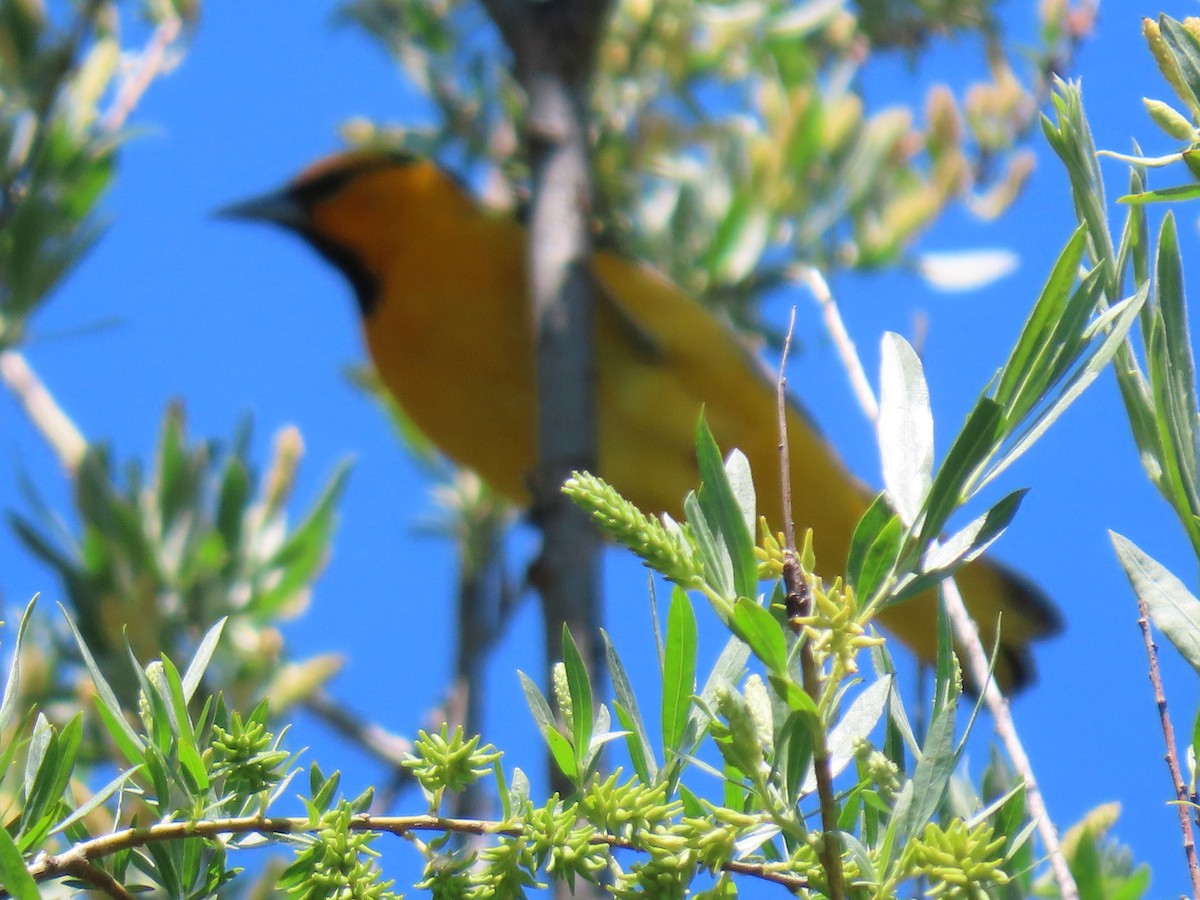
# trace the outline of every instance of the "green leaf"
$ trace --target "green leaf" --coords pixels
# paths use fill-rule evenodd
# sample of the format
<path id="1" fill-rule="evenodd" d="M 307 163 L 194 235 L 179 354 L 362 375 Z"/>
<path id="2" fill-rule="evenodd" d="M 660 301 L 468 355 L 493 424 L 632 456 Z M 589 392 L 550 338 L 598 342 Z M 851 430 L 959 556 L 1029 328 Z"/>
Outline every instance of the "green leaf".
<path id="1" fill-rule="evenodd" d="M 978 465 L 994 451 L 1002 439 L 1005 427 L 1003 408 L 991 398 L 981 397 L 970 414 L 934 478 L 928 497 L 927 507 L 919 544 L 923 547 L 940 533 L 952 513 L 963 502 L 962 489 Z"/>
<path id="2" fill-rule="evenodd" d="M 123 771 L 103 787 L 90 796 L 86 801 L 60 822 L 50 832 L 50 836 L 64 831 L 76 822 L 81 820 L 103 804 L 136 774 L 141 771 L 142 766 L 134 766 Z"/>
<path id="3" fill-rule="evenodd" d="M 331 809 L 340 785 L 340 770 L 336 770 L 325 780 L 315 765 L 310 770 L 310 792 L 312 805 L 323 813 Z"/>
<path id="4" fill-rule="evenodd" d="M 724 465 L 725 472 L 730 488 L 752 540 L 757 528 L 756 495 L 749 461 L 743 452 L 735 448 L 729 453 Z"/>
<path id="5" fill-rule="evenodd" d="M 785 720 L 779 731 L 776 741 L 775 766 L 782 774 L 784 786 L 789 803 L 796 804 L 803 792 L 806 774 L 811 768 L 814 743 L 812 725 L 816 713 L 815 704 L 810 714 L 794 710 Z"/>
<path id="6" fill-rule="evenodd" d="M 1001 372 L 994 398 L 1005 410 L 1006 415 L 1020 417 L 1024 411 L 1013 408 L 1017 397 L 1023 393 L 1021 386 L 1028 383 L 1034 375 L 1038 356 L 1049 343 L 1049 338 L 1060 320 L 1077 277 L 1087 243 L 1087 230 L 1080 224 L 1061 253 Z"/>
<path id="7" fill-rule="evenodd" d="M 769 674 L 768 679 L 778 695 L 787 705 L 791 711 L 808 716 L 806 720 L 810 729 L 819 725 L 820 717 L 818 708 L 815 701 L 802 687 L 789 677 L 773 674 Z"/>
<path id="8" fill-rule="evenodd" d="M 105 679 L 83 638 L 70 615 L 59 605 L 75 639 L 85 665 L 92 677 L 96 692 L 96 702 L 110 734 L 118 744 L 129 761 L 135 764 L 141 761 L 145 748 L 141 739 L 125 719 L 120 703 L 111 687 Z"/>
<path id="9" fill-rule="evenodd" d="M 201 640 L 182 679 L 183 696 L 186 702 L 190 702 L 201 682 L 218 644 L 228 617 L 222 617 L 207 631 Z"/>
<path id="10" fill-rule="evenodd" d="M 684 509 L 701 561 L 706 584 L 730 605 L 736 596 L 733 568 L 729 553 L 723 542 L 719 541 L 708 525 L 705 514 L 698 496 L 694 493 L 689 493 L 684 502 Z"/>
<path id="11" fill-rule="evenodd" d="M 577 766 L 575 753 L 570 743 L 559 730 L 557 722 L 549 705 L 537 684 L 523 672 L 517 671 L 528 706 L 554 760 L 564 774 L 573 781 L 577 779 L 579 771 Z"/>
<path id="12" fill-rule="evenodd" d="M 26 797 L 20 824 L 21 846 L 27 852 L 39 846 L 45 839 L 58 818 L 66 789 L 73 773 L 82 737 L 82 714 L 78 713 L 55 735 L 48 723 L 42 733 L 48 735 L 44 753 L 37 762 L 36 775 Z M 34 765 L 32 751 L 30 765 Z M 31 773 L 26 771 L 27 780 Z M 39 726 L 43 720 L 39 716 Z"/>
<path id="13" fill-rule="evenodd" d="M 958 532 L 929 551 L 923 563 L 923 572 L 904 584 L 896 593 L 891 603 L 900 602 L 929 590 L 970 562 L 983 555 L 1013 520 L 1028 489 L 1020 489 L 1009 494 Z"/>
<path id="14" fill-rule="evenodd" d="M 902 843 L 918 834 L 933 817 L 940 805 L 959 758 L 955 748 L 955 734 L 956 702 L 952 697 L 943 708 L 935 711 L 927 733 L 924 747 L 914 769 L 911 800 L 902 814 L 897 812 L 897 831 Z"/>
<path id="15" fill-rule="evenodd" d="M 1102 900 L 1107 897 L 1100 853 L 1096 845 L 1096 838 L 1091 829 L 1085 827 L 1079 832 L 1074 851 L 1069 860 L 1071 872 L 1075 880 L 1081 900 Z"/>
<path id="16" fill-rule="evenodd" d="M 862 572 L 867 553 L 883 531 L 895 517 L 894 513 L 886 495 L 880 492 L 876 497 L 856 525 L 846 563 L 847 582 L 863 599 L 869 599 L 871 592 L 860 588 Z"/>
<path id="17" fill-rule="evenodd" d="M 214 524 L 223 541 L 226 548 L 239 547 L 242 537 L 243 516 L 250 498 L 251 482 L 245 463 L 240 459 L 234 457 L 226 460 L 221 479 Z"/>
<path id="18" fill-rule="evenodd" d="M 876 536 L 866 555 L 859 581 L 859 596 L 862 601 L 867 602 L 871 601 L 883 586 L 889 574 L 894 570 L 904 546 L 905 529 L 899 515 L 892 515 L 884 528 Z"/>
<path id="19" fill-rule="evenodd" d="M 22 855 L 6 828 L 0 827 L 0 886 L 16 900 L 39 900 L 41 895 L 37 884 L 26 868 Z"/>
<path id="20" fill-rule="evenodd" d="M 12 720 L 19 696 L 19 666 L 23 641 L 37 600 L 36 595 L 27 605 L 23 613 L 19 624 L 16 638 L 11 653 L 8 675 L 4 689 L 3 699 L 0 703 L 0 731 L 7 729 Z"/>
<path id="21" fill-rule="evenodd" d="M 716 442 L 702 415 L 697 423 L 696 438 L 697 457 L 701 476 L 700 505 L 709 528 L 724 545 L 732 567 L 733 587 L 739 597 L 754 597 L 757 592 L 757 561 L 755 556 L 753 535 L 744 518 L 742 506 L 732 488 Z"/>
<path id="22" fill-rule="evenodd" d="M 574 747 L 579 765 L 576 769 L 583 769 L 582 762 L 588 751 L 591 741 L 592 730 L 595 713 L 590 682 L 586 666 L 568 628 L 564 622 L 562 630 L 563 661 L 566 672 L 572 712 L 571 718 Z"/>
<path id="23" fill-rule="evenodd" d="M 1165 450 L 1160 456 L 1165 481 L 1158 485 L 1187 524 L 1200 512 L 1200 494 L 1196 464 L 1198 441 L 1196 421 L 1198 415 L 1195 382 L 1195 371 L 1188 327 L 1182 275 L 1182 265 L 1173 216 L 1169 213 L 1163 220 L 1158 243 L 1155 286 L 1158 303 L 1154 310 L 1147 349 L 1147 361 L 1161 447 Z"/>
<path id="24" fill-rule="evenodd" d="M 1105 338 L 1086 352 L 1070 376 L 1066 378 L 1058 392 L 1021 430 L 999 458 L 993 462 L 976 486 L 977 491 L 995 478 L 1027 451 L 1100 374 L 1121 348 L 1128 332 L 1136 320 L 1148 296 L 1148 285 L 1144 285 L 1134 295 L 1112 306 L 1095 322 L 1089 328 L 1089 337 L 1103 332 Z"/>
<path id="25" fill-rule="evenodd" d="M 674 586 L 668 613 L 668 621 L 663 674 L 662 712 L 663 746 L 668 755 L 681 750 L 691 705 L 691 698 L 695 691 L 697 648 L 697 626 L 690 599 L 682 589 Z"/>
<path id="26" fill-rule="evenodd" d="M 615 696 L 614 709 L 622 727 L 628 731 L 627 742 L 634 767 L 640 779 L 649 786 L 657 781 L 658 769 L 654 754 L 632 687 L 625 669 L 608 634 L 602 630 L 601 634 L 604 641 L 609 675 Z"/>
<path id="27" fill-rule="evenodd" d="M 786 675 L 788 658 L 787 643 L 782 626 L 771 612 L 743 595 L 736 602 L 730 626 L 734 632 L 745 641 L 754 655 L 764 663 L 772 674 Z"/>
<path id="28" fill-rule="evenodd" d="M 1119 561 L 1124 569 L 1136 596 L 1145 604 L 1153 623 L 1171 642 L 1185 659 L 1200 673 L 1200 602 L 1177 577 L 1126 538 L 1115 532 L 1109 531 Z"/>
<path id="29" fill-rule="evenodd" d="M 1200 184 L 1193 183 L 1159 189 L 1155 189 L 1136 194 L 1127 194 L 1118 198 L 1118 203 L 1129 204 L 1142 204 L 1164 202 L 1179 202 L 1191 200 L 1200 197 Z"/>
<path id="30" fill-rule="evenodd" d="M 711 723 L 710 711 L 715 707 L 717 694 L 723 687 L 739 683 L 745 675 L 747 662 L 749 657 L 749 649 L 745 642 L 736 636 L 730 636 L 710 672 L 700 697 L 700 702 L 692 704 L 684 737 L 689 736 L 696 743 Z"/>
<path id="31" fill-rule="evenodd" d="M 889 332 L 884 335 L 881 350 L 880 408 L 877 426 L 884 481 L 896 511 L 905 525 L 911 526 L 916 522 L 932 483 L 933 451 L 933 422 L 928 389 L 920 360 L 910 345 L 899 335 Z"/>
<path id="32" fill-rule="evenodd" d="M 937 643 L 935 663 L 934 715 L 940 713 L 949 705 L 952 709 L 959 690 L 957 675 L 958 671 L 953 640 L 953 633 L 943 597 L 939 593 L 937 609 Z"/>
<path id="33" fill-rule="evenodd" d="M 892 694 L 893 678 L 885 676 L 864 689 L 854 700 L 838 724 L 830 730 L 827 740 L 830 772 L 836 778 L 853 760 L 859 746 L 868 737 L 880 720 Z M 817 788 L 815 773 L 809 772 L 804 785 L 804 793 L 814 792 Z"/>

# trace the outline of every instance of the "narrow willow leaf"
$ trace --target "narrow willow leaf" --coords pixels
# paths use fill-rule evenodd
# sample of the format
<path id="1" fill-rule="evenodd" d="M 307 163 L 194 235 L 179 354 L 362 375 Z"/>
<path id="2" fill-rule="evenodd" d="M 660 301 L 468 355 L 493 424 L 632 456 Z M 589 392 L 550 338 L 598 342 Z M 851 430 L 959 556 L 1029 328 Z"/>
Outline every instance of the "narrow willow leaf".
<path id="1" fill-rule="evenodd" d="M 807 714 L 796 711 L 792 712 L 783 723 L 776 741 L 775 766 L 783 776 L 785 790 L 789 803 L 795 804 L 803 793 L 807 774 L 811 769 L 814 740 L 812 723 L 816 712 L 814 703 L 813 713 Z"/>
<path id="2" fill-rule="evenodd" d="M 1165 202 L 1181 202 L 1195 199 L 1200 197 L 1200 182 L 1191 184 L 1180 185 L 1167 188 L 1155 189 L 1136 194 L 1127 194 L 1118 198 L 1118 203 L 1129 204 L 1141 204 Z"/>
<path id="3" fill-rule="evenodd" d="M 755 534 L 757 527 L 757 516 L 756 495 L 749 460 L 742 451 L 735 448 L 729 454 L 724 465 L 727 478 L 732 492 L 751 536 Z"/>
<path id="4" fill-rule="evenodd" d="M 941 804 L 947 786 L 960 758 L 954 747 L 956 703 L 951 699 L 943 708 L 934 713 L 921 754 L 916 763 L 912 780 L 912 792 L 910 804 L 899 819 L 898 837 L 904 842 L 919 833 L 932 818 Z"/>
<path id="5" fill-rule="evenodd" d="M 962 489 L 978 465 L 993 453 L 1002 440 L 1006 425 L 1003 410 L 999 404 L 987 397 L 980 397 L 938 470 L 929 493 L 926 512 L 919 543 L 924 546 L 941 532 L 951 514 L 963 502 Z"/>
<path id="6" fill-rule="evenodd" d="M 593 724 L 595 713 L 590 682 L 586 666 L 571 634 L 565 622 L 562 629 L 562 643 L 563 661 L 567 679 L 572 714 L 570 718 L 573 742 L 578 761 L 582 761 L 590 745 Z"/>
<path id="7" fill-rule="evenodd" d="M 759 262 L 770 233 L 771 217 L 757 193 L 750 189 L 735 197 L 726 214 L 718 224 L 707 258 L 708 269 L 724 283 L 737 283 Z"/>
<path id="8" fill-rule="evenodd" d="M 635 770 L 644 783 L 653 785 L 657 780 L 658 769 L 653 750 L 627 673 L 608 634 L 602 630 L 601 634 L 604 641 L 609 675 L 615 696 L 614 709 L 621 724 L 630 734 L 627 740 Z"/>
<path id="9" fill-rule="evenodd" d="M 937 611 L 937 644 L 935 662 L 934 715 L 940 713 L 948 706 L 952 706 L 959 689 L 957 678 L 958 670 L 953 642 L 953 634 L 943 597 L 939 593 Z"/>
<path id="10" fill-rule="evenodd" d="M 185 701 L 190 702 L 202 680 L 205 672 L 211 660 L 223 632 L 227 617 L 222 617 L 207 631 L 200 642 L 182 679 L 183 694 Z"/>
<path id="11" fill-rule="evenodd" d="M 518 670 L 518 675 L 527 703 L 538 729 L 544 736 L 547 731 L 557 730 L 557 722 L 549 704 L 541 690 L 534 681 L 523 672 Z"/>
<path id="12" fill-rule="evenodd" d="M 929 552 L 924 563 L 925 571 L 939 580 L 955 571 L 962 565 L 979 557 L 1003 533 L 1015 516 L 1029 489 L 1020 489 L 1009 494 L 980 516 Z M 922 590 L 933 585 L 925 585 L 915 590 Z"/>
<path id="13" fill-rule="evenodd" d="M 697 630 L 695 616 L 690 599 L 684 591 L 675 586 L 668 612 L 668 621 L 662 681 L 662 730 L 664 750 L 669 754 L 681 750 L 693 694 L 695 690 L 697 647 Z"/>
<path id="14" fill-rule="evenodd" d="M 26 868 L 23 857 L 6 828 L 0 828 L 0 885 L 16 900 L 39 900 L 41 895 L 37 884 Z"/>
<path id="15" fill-rule="evenodd" d="M 36 595 L 27 605 L 23 613 L 19 624 L 16 638 L 11 653 L 8 675 L 5 685 L 3 699 L 0 703 L 0 731 L 6 729 L 12 721 L 19 695 L 19 665 L 24 637 L 37 599 Z"/>
<path id="16" fill-rule="evenodd" d="M 885 485 L 904 524 L 911 527 L 917 520 L 932 482 L 933 452 L 933 422 L 928 389 L 921 363 L 912 347 L 899 335 L 889 332 L 884 335 L 881 350 L 880 406 L 877 429 Z"/>
<path id="17" fill-rule="evenodd" d="M 828 738 L 829 763 L 832 776 L 837 777 L 854 758 L 857 749 L 879 722 L 888 703 L 893 683 L 891 676 L 885 676 L 868 687 L 856 697 L 843 717 L 830 732 Z M 804 784 L 804 793 L 816 791 L 815 773 L 810 772 Z"/>
<path id="18" fill-rule="evenodd" d="M 24 831 L 31 816 L 36 816 L 38 811 L 31 808 L 38 778 L 46 768 L 46 757 L 54 749 L 56 738 L 54 730 L 46 716 L 39 712 L 35 721 L 34 728 L 29 740 L 23 774 L 23 791 L 27 800 L 21 812 L 21 826 L 17 833 Z"/>
<path id="19" fill-rule="evenodd" d="M 736 596 L 735 580 L 732 562 L 727 548 L 710 527 L 698 496 L 694 493 L 689 493 L 684 502 L 684 509 L 700 558 L 704 573 L 706 583 L 730 605 Z"/>
<path id="20" fill-rule="evenodd" d="M 138 762 L 144 749 L 142 740 L 127 722 L 115 693 L 104 677 L 81 634 L 65 608 L 59 606 L 74 636 L 84 662 L 92 678 L 97 694 L 97 705 L 103 708 L 105 722 L 115 739 L 119 731 L 124 746 L 122 748 L 130 762 Z M 131 756 L 128 748 L 134 748 L 137 752 Z"/>
<path id="21" fill-rule="evenodd" d="M 772 674 L 786 676 L 788 654 L 786 641 L 781 624 L 768 610 L 746 597 L 740 597 L 736 603 L 732 620 L 730 624 L 735 633 L 745 641 L 754 655 L 764 663 Z"/>
<path id="22" fill-rule="evenodd" d="M 278 613 L 315 577 L 328 557 L 328 549 L 336 522 L 336 514 L 339 501 L 349 477 L 350 465 L 342 462 L 337 468 L 309 513 L 290 534 L 285 542 L 273 555 L 270 562 L 279 569 L 279 575 L 268 590 L 256 596 L 252 603 L 252 611 L 259 616 L 270 616 Z"/>
<path id="23" fill-rule="evenodd" d="M 1172 505 L 1193 515 L 1200 513 L 1200 492 L 1197 485 L 1196 453 L 1198 448 L 1196 378 L 1187 317 L 1180 251 L 1173 215 L 1167 214 L 1160 229 L 1156 262 L 1156 278 L 1157 310 L 1161 316 L 1162 328 L 1156 331 L 1156 353 L 1149 354 L 1151 383 L 1161 424 L 1165 431 L 1163 443 L 1173 451 L 1167 456 L 1181 495 Z"/>
<path id="24" fill-rule="evenodd" d="M 613 705 L 618 721 L 623 726 L 626 739 L 626 745 L 634 771 L 642 782 L 648 785 L 653 785 L 657 778 L 657 765 L 652 773 L 651 767 L 652 750 L 644 736 L 638 734 L 637 725 L 629 712 L 621 705 L 620 701 L 614 701 Z"/>
<path id="25" fill-rule="evenodd" d="M 1133 283 L 1138 284 L 1144 283 L 1149 278 L 1149 231 L 1146 211 L 1144 205 L 1128 205 L 1117 257 L 1117 270 L 1123 283 L 1130 264 L 1133 268 Z M 1130 193 L 1135 194 L 1144 190 L 1145 180 L 1145 170 L 1135 166 L 1130 169 Z"/>
<path id="26" fill-rule="evenodd" d="M 847 582 L 862 598 L 869 598 L 869 592 L 860 589 L 860 580 L 868 550 L 876 541 L 879 535 L 894 517 L 894 513 L 885 493 L 879 493 L 856 525 L 846 563 Z"/>
<path id="27" fill-rule="evenodd" d="M 141 770 L 142 766 L 136 766 L 125 770 L 103 787 L 93 794 L 81 805 L 59 823 L 50 831 L 51 835 L 60 833 L 89 814 L 104 803 L 128 781 Z"/>
<path id="28" fill-rule="evenodd" d="M 1114 252 L 1108 226 L 1104 185 L 1094 140 L 1083 108 L 1080 85 L 1056 78 L 1053 102 L 1057 116 L 1056 124 L 1043 117 L 1043 130 L 1049 142 L 1066 166 L 1071 183 L 1074 203 L 1078 217 L 1086 224 L 1091 244 L 1091 255 L 1104 270 L 1105 290 L 1112 296 L 1118 296 L 1118 283 L 1115 276 Z"/>
<path id="29" fill-rule="evenodd" d="M 767 677 L 778 695 L 788 706 L 791 711 L 806 716 L 806 721 L 811 730 L 820 719 L 819 710 L 813 698 L 797 683 L 789 677 L 772 674 Z"/>
<path id="30" fill-rule="evenodd" d="M 1176 576 L 1126 538 L 1110 530 L 1110 536 L 1118 558 L 1137 596 L 1146 606 L 1153 624 L 1167 637 L 1185 659 L 1200 673 L 1200 602 Z"/>
<path id="31" fill-rule="evenodd" d="M 178 734 L 189 743 L 195 742 L 195 735 L 185 697 L 181 678 L 174 664 L 164 655 L 161 659 L 161 669 L 165 682 L 165 696 L 169 700 L 173 724 Z"/>
<path id="32" fill-rule="evenodd" d="M 714 708 L 717 694 L 722 687 L 739 683 L 744 676 L 749 655 L 749 649 L 745 642 L 736 636 L 731 636 L 727 642 L 710 672 L 700 697 L 701 702 L 692 704 L 686 733 L 692 735 L 694 740 L 698 740 L 708 727 L 711 720 L 708 711 Z"/>
<path id="33" fill-rule="evenodd" d="M 731 485 L 716 442 L 702 415 L 696 429 L 696 447 L 701 479 L 700 504 L 709 527 L 725 546 L 732 568 L 733 586 L 739 597 L 754 597 L 757 592 L 757 560 L 755 556 L 752 526 L 747 524 L 742 507 Z"/>
<path id="34" fill-rule="evenodd" d="M 1113 306 L 1105 313 L 1102 325 L 1108 329 L 1103 341 L 1088 353 L 1074 373 L 1067 379 L 1057 395 L 1022 431 L 979 480 L 975 490 L 980 489 L 995 478 L 1026 452 L 1084 391 L 1107 366 L 1121 347 L 1129 330 L 1136 320 L 1148 295 L 1148 285 L 1143 285 L 1135 295 Z"/>
<path id="35" fill-rule="evenodd" d="M 578 776 L 574 750 L 559 730 L 553 712 L 537 684 L 523 672 L 517 671 L 526 698 L 527 704 L 555 762 L 563 773 L 573 780 Z"/>
<path id="36" fill-rule="evenodd" d="M 1033 361 L 1060 317 L 1072 287 L 1075 282 L 1087 243 L 1087 232 L 1081 224 L 1075 232 L 1058 258 L 1050 275 L 1001 372 L 999 383 L 994 398 L 1009 414 L 1020 385 L 1029 379 Z"/>
<path id="37" fill-rule="evenodd" d="M 858 595 L 862 602 L 871 602 L 883 586 L 889 574 L 894 570 L 904 546 L 905 527 L 898 515 L 892 515 L 884 527 L 878 534 L 866 554 L 859 580 Z"/>

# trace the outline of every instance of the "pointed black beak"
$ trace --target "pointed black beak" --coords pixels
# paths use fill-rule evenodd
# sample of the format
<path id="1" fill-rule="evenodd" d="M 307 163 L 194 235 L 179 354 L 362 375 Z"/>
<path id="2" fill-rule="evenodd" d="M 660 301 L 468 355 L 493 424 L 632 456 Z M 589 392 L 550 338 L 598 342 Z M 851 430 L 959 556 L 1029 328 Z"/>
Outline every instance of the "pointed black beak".
<path id="1" fill-rule="evenodd" d="M 225 206 L 215 211 L 214 215 L 223 218 L 270 222 L 289 228 L 299 230 L 306 226 L 308 217 L 304 209 L 287 190 L 279 190 Z"/>

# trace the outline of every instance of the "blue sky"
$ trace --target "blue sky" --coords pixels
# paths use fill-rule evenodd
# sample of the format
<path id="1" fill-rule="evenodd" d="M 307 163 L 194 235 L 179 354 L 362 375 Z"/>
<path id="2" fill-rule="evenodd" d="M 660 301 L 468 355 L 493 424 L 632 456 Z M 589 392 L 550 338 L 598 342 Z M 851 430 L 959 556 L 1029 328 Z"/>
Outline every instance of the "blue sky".
<path id="1" fill-rule="evenodd" d="M 255 417 L 257 458 L 265 459 L 273 432 L 289 422 L 300 426 L 307 447 L 297 497 L 310 501 L 341 458 L 355 457 L 333 555 L 306 616 L 286 629 L 295 656 L 340 650 L 349 661 L 332 690 L 364 714 L 399 732 L 411 734 L 442 695 L 451 660 L 452 549 L 413 527 L 433 508 L 424 482 L 375 406 L 348 383 L 342 370 L 363 356 L 351 295 L 338 277 L 287 235 L 212 218 L 212 209 L 277 184 L 313 159 L 338 147 L 337 127 L 352 115 L 397 122 L 423 122 L 428 113 L 379 47 L 355 30 L 332 25 L 333 3 L 211 3 L 182 68 L 153 86 L 134 121 L 140 132 L 124 150 L 116 184 L 104 205 L 112 224 L 102 242 L 34 322 L 27 357 L 89 438 L 111 442 L 119 459 L 150 456 L 165 405 L 175 397 L 186 401 L 191 436 L 227 438 L 247 412 Z M 1194 586 L 1197 568 L 1184 539 L 1139 466 L 1112 379 L 1106 375 L 996 489 L 1032 488 L 998 554 L 1039 582 L 1059 603 L 1069 624 L 1065 635 L 1039 648 L 1040 684 L 1015 703 L 1015 716 L 1055 818 L 1064 828 L 1101 801 L 1122 801 L 1116 834 L 1155 869 L 1151 896 L 1182 893 L 1187 881 L 1133 598 L 1108 543 L 1107 529 L 1119 530 Z M 834 287 L 869 372 L 877 371 L 879 338 L 885 329 L 911 335 L 915 313 L 930 317 L 924 356 L 941 450 L 1006 354 L 1054 258 L 1073 229 L 1065 173 L 1037 139 L 1039 166 L 1030 188 L 1003 220 L 986 226 L 953 212 L 923 240 L 923 250 L 1008 247 L 1022 258 L 1017 273 L 973 295 L 938 295 L 913 276 L 838 277 Z M 1125 149 L 1135 136 L 1151 154 L 1171 149 L 1141 110 L 1143 94 L 1170 99 L 1140 41 L 1139 18 L 1159 8 L 1112 3 L 1076 67 L 1098 146 Z M 807 295 L 771 298 L 766 314 L 780 322 L 797 302 L 804 348 L 789 371 L 789 382 L 859 474 L 879 483 L 875 445 Z M 509 762 L 536 771 L 541 761 L 514 670 L 542 671 L 535 604 L 527 604 L 492 662 L 487 737 L 509 752 Z M 0 396 L 0 509 L 23 509 L 14 476 L 24 468 L 59 509 L 68 497 L 52 460 L 9 396 Z M 606 557 L 610 629 L 624 657 L 643 674 L 653 668 L 645 571 L 615 550 Z M 2 531 L 3 597 L 9 611 L 40 590 L 49 601 L 59 599 L 59 585 Z M 366 759 L 302 718 L 292 746 L 307 745 L 326 769 L 343 768 L 352 787 L 372 782 L 379 773 Z M 1179 731 L 1186 734 L 1197 695 L 1194 673 L 1163 649 L 1165 676 Z M 951 77 L 979 66 L 977 47 L 964 42 L 939 48 L 930 70 Z M 911 76 L 895 61 L 868 81 L 868 102 L 894 98 Z M 1196 258 L 1196 213 L 1187 206 L 1178 210 L 1186 265 Z M 1122 165 L 1105 163 L 1114 193 L 1124 179 Z M 1018 31 L 1029 26 L 1022 6 L 1006 10 Z M 977 772 L 986 756 L 980 741 L 970 759 Z M 1195 7 L 1177 2 L 1167 12 L 1181 18 Z"/>

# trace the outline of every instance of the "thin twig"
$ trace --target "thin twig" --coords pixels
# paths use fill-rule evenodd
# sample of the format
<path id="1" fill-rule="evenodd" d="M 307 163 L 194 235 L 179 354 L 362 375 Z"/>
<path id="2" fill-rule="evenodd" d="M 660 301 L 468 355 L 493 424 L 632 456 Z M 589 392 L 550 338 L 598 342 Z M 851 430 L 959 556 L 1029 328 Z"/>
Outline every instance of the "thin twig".
<path id="1" fill-rule="evenodd" d="M 15 350 L 0 351 L 0 379 L 17 399 L 33 424 L 57 456 L 68 476 L 74 475 L 87 450 L 87 441 L 72 420 L 62 409 L 20 352 Z"/>
<path id="2" fill-rule="evenodd" d="M 181 17 L 169 15 L 158 24 L 138 58 L 135 69 L 122 83 L 115 98 L 101 121 L 101 130 L 110 134 L 119 130 L 127 120 L 152 82 L 161 74 L 169 70 L 167 51 L 179 36 L 182 26 Z"/>
<path id="3" fill-rule="evenodd" d="M 964 603 L 952 577 L 940 583 L 956 642 L 964 654 L 967 669 L 976 684 L 980 685 L 985 702 L 993 717 L 996 731 L 1025 787 L 1027 808 L 1045 847 L 1063 900 L 1078 900 L 1079 892 L 1062 851 L 1056 828 L 1048 813 L 1030 762 L 1016 729 L 1007 700 L 990 677 L 990 665 L 976 625 Z M 823 277 L 812 268 L 799 273 L 823 308 L 831 336 L 853 385 L 861 408 L 873 425 L 878 421 L 878 404 L 853 343 L 846 332 L 834 299 Z"/>
<path id="4" fill-rule="evenodd" d="M 975 622 L 967 609 L 954 579 L 950 577 L 940 583 L 946 608 L 956 640 L 966 658 L 967 668 L 974 683 L 981 686 L 984 700 L 993 717 L 995 730 L 1002 742 L 1014 767 L 1024 783 L 1026 806 L 1046 849 L 1063 900 L 1078 900 L 1079 892 L 1062 849 L 1056 828 L 1050 817 L 1029 759 L 1018 734 L 1008 702 L 990 675 L 991 668 Z"/>
<path id="5" fill-rule="evenodd" d="M 873 425 L 878 419 L 879 407 L 869 380 L 861 363 L 855 346 L 845 326 L 828 284 L 822 274 L 816 268 L 802 267 L 795 274 L 798 280 L 806 284 L 822 310 L 828 331 L 838 351 L 859 405 Z"/>
<path id="6" fill-rule="evenodd" d="M 36 881 L 41 882 L 81 871 L 78 866 L 133 848 L 166 841 L 250 834 L 275 835 L 310 833 L 318 830 L 307 817 L 268 817 L 251 816 L 209 820 L 165 822 L 146 827 L 129 828 L 80 843 L 61 853 L 42 856 L 26 869 Z M 363 814 L 350 819 L 350 831 L 387 833 L 401 836 L 415 832 L 434 832 L 473 835 L 521 836 L 524 826 L 489 820 L 441 817 L 434 815 L 396 816 L 374 816 Z M 808 880 L 778 865 L 735 861 L 723 863 L 721 869 L 729 873 L 753 877 L 796 891 L 809 887 Z M 590 837 L 588 844 L 638 852 L 640 848 L 632 841 L 598 832 Z"/>
<path id="7" fill-rule="evenodd" d="M 788 620 L 810 616 L 812 597 L 798 563 L 790 478 L 790 459 L 787 430 L 786 364 L 794 331 L 796 310 L 793 306 L 784 343 L 776 385 L 783 516 L 786 546 L 784 552 L 783 577 L 787 594 Z M 838 825 L 838 813 L 826 733 L 822 727 L 813 732 L 813 764 L 822 822 L 821 857 L 827 880 L 829 900 L 842 900 L 846 890 L 841 855 L 841 840 Z M 801 637 L 800 656 L 803 687 L 814 703 L 819 705 L 822 692 L 821 678 L 810 641 Z"/>
<path id="8" fill-rule="evenodd" d="M 1158 661 L 1157 647 L 1151 633 L 1148 610 L 1140 594 L 1137 599 L 1139 612 L 1138 624 L 1144 638 L 1149 664 L 1149 676 L 1153 687 L 1166 747 L 1165 760 L 1168 766 L 1176 797 L 1184 850 L 1194 896 L 1200 898 L 1200 869 L 1190 811 L 1194 809 L 1194 798 L 1190 795 L 1183 777 L 1177 753 L 1177 745 L 1173 726 L 1170 718 Z"/>

